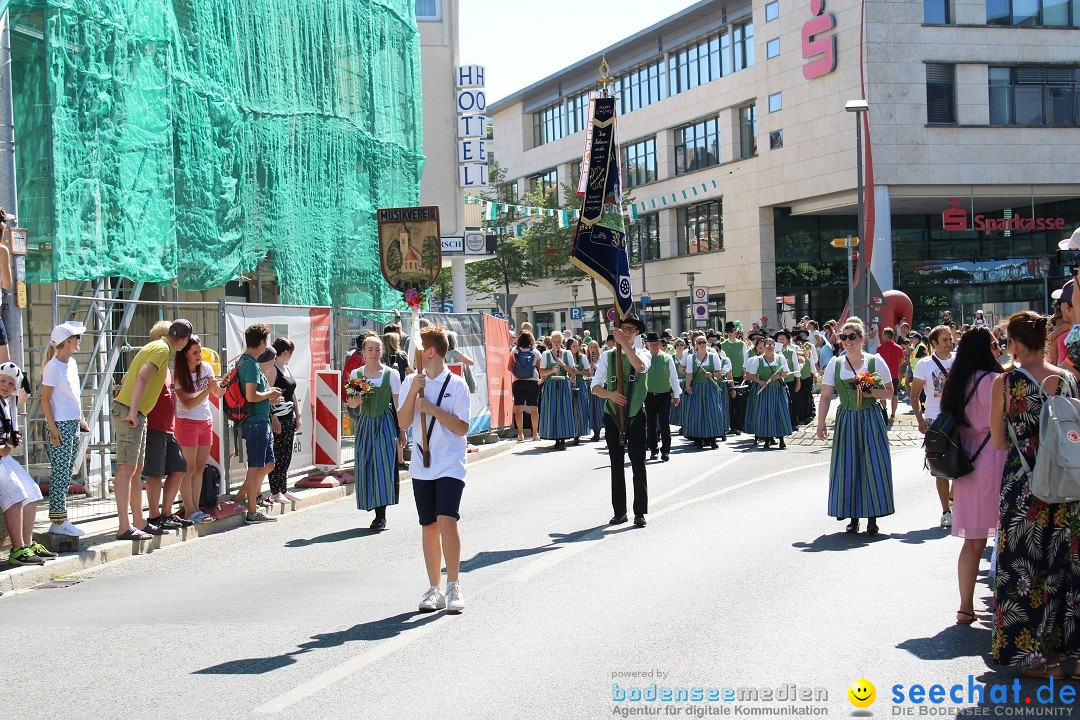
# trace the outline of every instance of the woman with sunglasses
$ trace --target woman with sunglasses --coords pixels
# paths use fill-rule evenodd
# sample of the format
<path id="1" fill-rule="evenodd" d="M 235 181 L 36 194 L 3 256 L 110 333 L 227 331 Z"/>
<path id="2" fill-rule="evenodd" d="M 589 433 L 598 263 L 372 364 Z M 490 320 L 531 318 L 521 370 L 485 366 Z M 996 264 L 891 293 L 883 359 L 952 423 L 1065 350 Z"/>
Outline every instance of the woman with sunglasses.
<path id="1" fill-rule="evenodd" d="M 209 396 L 222 397 L 225 391 L 221 386 L 210 363 L 204 360 L 200 336 L 193 334 L 188 338 L 187 345 L 175 354 L 173 376 L 176 398 L 175 438 L 185 459 L 187 469 L 179 487 L 185 518 L 196 524 L 212 522 L 215 518 L 199 508 L 204 471 L 209 459 L 213 436 L 213 417 Z"/>
<path id="2" fill-rule="evenodd" d="M 831 461 L 828 513 L 839 520 L 850 518 L 847 533 L 859 532 L 860 518 L 868 518 L 867 535 L 877 535 L 877 518 L 894 513 L 891 459 L 886 424 L 878 401 L 892 397 L 892 380 L 887 364 L 879 356 L 863 353 L 864 325 L 859 318 L 851 317 L 843 325 L 838 336 L 845 354 L 833 358 L 823 373 L 818 412 L 817 435 L 823 442 L 828 436 L 825 421 L 833 394 L 839 395 L 840 405 L 836 416 Z M 861 372 L 877 373 L 883 381 L 883 386 L 860 395 L 855 385 L 855 376 Z"/>
<path id="3" fill-rule="evenodd" d="M 695 448 L 703 448 L 707 442 L 714 449 L 718 448 L 717 437 L 726 441 L 729 421 L 727 393 L 721 391 L 721 382 L 731 380 L 731 363 L 726 357 L 722 357 L 708 345 L 708 341 L 704 335 L 699 334 L 693 339 L 694 351 L 686 353 L 684 365 L 687 398 L 682 431 L 683 436 L 694 441 Z"/>
<path id="4" fill-rule="evenodd" d="M 764 440 L 764 449 L 770 449 L 777 440 L 781 450 L 786 449 L 785 437 L 793 433 L 788 395 L 784 384 L 791 371 L 784 356 L 776 352 L 776 340 L 770 337 L 762 339 L 760 353 L 749 359 L 745 368 L 744 375 L 755 391 L 752 395 L 752 410 L 748 410 L 747 422 L 753 430 L 755 447 L 759 439 Z"/>
<path id="5" fill-rule="evenodd" d="M 540 438 L 555 440 L 554 449 L 560 450 L 565 449 L 566 440 L 575 437 L 575 432 L 571 383 L 576 380 L 577 370 L 574 365 L 570 352 L 563 347 L 564 335 L 556 330 L 550 335 L 551 349 L 545 351 L 541 359 L 539 373 L 543 381 L 543 396 L 540 405 Z"/>

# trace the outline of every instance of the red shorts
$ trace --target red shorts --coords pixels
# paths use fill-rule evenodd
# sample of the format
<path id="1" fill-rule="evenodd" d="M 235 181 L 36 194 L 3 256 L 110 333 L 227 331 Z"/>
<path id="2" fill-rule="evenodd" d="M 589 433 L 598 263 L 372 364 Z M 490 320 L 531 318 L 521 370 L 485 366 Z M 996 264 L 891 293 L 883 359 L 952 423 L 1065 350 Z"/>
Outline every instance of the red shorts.
<path id="1" fill-rule="evenodd" d="M 213 431 L 213 420 L 196 420 L 178 417 L 175 421 L 174 433 L 177 444 L 183 447 L 208 447 L 212 445 Z"/>

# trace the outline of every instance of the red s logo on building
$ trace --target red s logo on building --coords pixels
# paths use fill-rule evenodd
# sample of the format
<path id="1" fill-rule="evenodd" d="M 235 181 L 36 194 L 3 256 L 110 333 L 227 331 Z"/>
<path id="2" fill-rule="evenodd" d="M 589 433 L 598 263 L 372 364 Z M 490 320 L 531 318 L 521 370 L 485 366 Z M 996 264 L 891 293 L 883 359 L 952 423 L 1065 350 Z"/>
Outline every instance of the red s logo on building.
<path id="1" fill-rule="evenodd" d="M 955 198 L 950 200 L 950 207 L 943 212 L 943 229 L 952 232 L 968 231 L 968 219 L 966 210 L 958 207 L 958 202 Z"/>
<path id="2" fill-rule="evenodd" d="M 815 17 L 804 24 L 802 31 L 802 50 L 804 59 L 811 60 L 803 66 L 804 78 L 811 79 L 821 77 L 834 71 L 837 63 L 835 35 L 819 37 L 823 33 L 835 28 L 835 16 L 825 13 L 825 0 L 810 0 L 810 10 Z"/>

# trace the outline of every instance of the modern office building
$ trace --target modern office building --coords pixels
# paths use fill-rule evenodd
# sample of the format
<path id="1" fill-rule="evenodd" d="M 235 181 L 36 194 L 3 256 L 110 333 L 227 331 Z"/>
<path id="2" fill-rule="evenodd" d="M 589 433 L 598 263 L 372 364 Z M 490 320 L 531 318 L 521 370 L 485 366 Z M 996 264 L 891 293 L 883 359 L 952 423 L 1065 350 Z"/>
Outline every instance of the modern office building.
<path id="1" fill-rule="evenodd" d="M 522 193 L 540 184 L 575 182 L 585 139 L 589 90 L 595 87 L 602 55 L 611 65 L 620 101 L 619 131 L 626 193 L 638 204 L 629 235 L 632 262 L 644 264 L 633 280 L 651 295 L 650 326 L 685 328 L 690 317 L 689 277 L 709 289 L 712 327 L 727 319 L 783 321 L 806 314 L 821 318 L 839 315 L 847 296 L 846 252 L 830 241 L 858 233 L 857 121 L 864 116 L 863 155 L 867 238 L 873 238 L 872 269 L 882 289 L 903 289 L 916 304 L 916 318 L 930 323 L 946 308 L 962 319 L 978 308 L 998 316 L 1021 307 L 1044 308 L 1047 288 L 1064 275 L 1051 253 L 1080 221 L 1080 2 L 1073 0 L 935 0 L 874 4 L 855 0 L 705 0 L 492 105 L 495 157 Z M 531 319 L 545 329 L 567 325 L 567 288 L 542 279 L 536 285 L 517 288 L 516 320 Z M 849 101 L 866 99 L 866 114 L 844 110 Z"/>

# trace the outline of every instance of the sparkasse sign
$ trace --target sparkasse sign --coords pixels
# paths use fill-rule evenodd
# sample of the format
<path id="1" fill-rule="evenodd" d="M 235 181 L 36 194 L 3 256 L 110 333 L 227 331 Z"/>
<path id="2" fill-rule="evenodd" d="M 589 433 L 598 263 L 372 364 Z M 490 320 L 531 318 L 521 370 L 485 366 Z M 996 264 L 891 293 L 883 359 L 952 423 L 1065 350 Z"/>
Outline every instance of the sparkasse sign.
<path id="1" fill-rule="evenodd" d="M 1038 231 L 1065 230 L 1066 222 L 1063 217 L 1024 217 L 1005 210 L 1004 217 L 989 217 L 984 214 L 974 214 L 973 221 L 969 223 L 967 210 L 959 207 L 955 198 L 950 201 L 950 207 L 943 212 L 943 229 L 952 232 L 973 230 L 981 232 Z"/>

